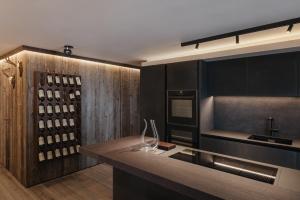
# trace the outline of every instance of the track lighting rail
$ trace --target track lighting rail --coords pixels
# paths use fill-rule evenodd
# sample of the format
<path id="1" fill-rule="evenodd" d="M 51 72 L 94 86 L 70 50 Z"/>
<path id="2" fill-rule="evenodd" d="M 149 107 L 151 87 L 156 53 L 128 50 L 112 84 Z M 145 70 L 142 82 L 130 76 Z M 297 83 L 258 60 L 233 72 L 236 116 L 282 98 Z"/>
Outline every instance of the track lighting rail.
<path id="1" fill-rule="evenodd" d="M 198 48 L 200 43 L 202 43 L 216 40 L 221 39 L 232 37 L 238 37 L 241 35 L 262 31 L 270 29 L 277 28 L 281 27 L 288 26 L 288 30 L 286 31 L 290 32 L 292 31 L 294 24 L 300 23 L 300 18 L 295 18 L 293 19 L 287 20 L 269 24 L 264 25 L 250 28 L 242 30 L 230 32 L 228 33 L 217 35 L 212 36 L 194 40 L 181 43 L 182 48 L 183 47 L 185 46 L 196 45 L 196 48 Z"/>

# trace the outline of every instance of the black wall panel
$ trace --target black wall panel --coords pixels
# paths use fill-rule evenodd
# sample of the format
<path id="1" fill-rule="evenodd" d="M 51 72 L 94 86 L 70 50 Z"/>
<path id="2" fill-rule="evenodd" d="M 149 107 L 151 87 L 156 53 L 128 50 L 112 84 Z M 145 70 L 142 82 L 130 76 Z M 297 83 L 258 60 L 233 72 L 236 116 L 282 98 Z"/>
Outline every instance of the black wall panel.
<path id="1" fill-rule="evenodd" d="M 298 96 L 299 85 L 298 81 L 300 74 L 298 74 L 299 70 L 299 62 L 300 64 L 299 54 L 293 53 L 287 53 L 283 54 L 278 54 L 245 58 L 208 62 L 208 94 L 212 96 Z M 298 67 L 296 66 L 298 61 Z"/>
<path id="2" fill-rule="evenodd" d="M 165 104 L 166 100 L 165 83 L 165 65 L 154 66 L 146 67 L 142 68 L 141 73 L 141 78 L 140 82 L 141 86 L 141 129 L 145 128 L 143 120 L 145 117 L 148 121 L 148 131 L 150 131 L 149 119 L 155 119 L 159 135 L 161 140 L 164 140 L 165 136 L 165 113 L 166 109 Z"/>
<path id="3" fill-rule="evenodd" d="M 208 64 L 208 95 L 213 96 L 231 95 L 235 96 L 242 95 L 246 95 L 246 78 L 247 74 L 246 65 L 245 59 L 232 59 L 234 60 L 229 60 L 210 62 Z"/>
<path id="4" fill-rule="evenodd" d="M 249 96 L 297 96 L 297 68 L 295 60 L 295 54 L 291 53 L 292 54 L 282 54 L 254 57 L 247 59 L 248 73 L 248 90 L 247 92 Z"/>
<path id="5" fill-rule="evenodd" d="M 197 89 L 198 87 L 198 61 L 187 61 L 189 62 L 184 62 L 168 64 L 167 67 L 167 90 L 171 90 L 190 89 Z"/>

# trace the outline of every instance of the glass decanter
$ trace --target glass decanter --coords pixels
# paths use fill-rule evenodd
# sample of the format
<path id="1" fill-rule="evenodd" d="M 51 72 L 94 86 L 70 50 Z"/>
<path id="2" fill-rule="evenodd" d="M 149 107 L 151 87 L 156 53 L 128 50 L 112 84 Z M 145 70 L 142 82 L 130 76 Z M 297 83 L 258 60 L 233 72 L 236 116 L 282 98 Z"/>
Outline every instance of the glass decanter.
<path id="1" fill-rule="evenodd" d="M 145 127 L 142 133 L 141 139 L 142 145 L 141 151 L 142 150 L 149 152 L 147 151 L 156 151 L 159 143 L 159 137 L 156 126 L 155 121 L 150 119 L 150 121 L 153 137 L 146 140 L 145 139 L 146 131 L 147 133 L 148 124 L 146 119 L 144 119 Z"/>

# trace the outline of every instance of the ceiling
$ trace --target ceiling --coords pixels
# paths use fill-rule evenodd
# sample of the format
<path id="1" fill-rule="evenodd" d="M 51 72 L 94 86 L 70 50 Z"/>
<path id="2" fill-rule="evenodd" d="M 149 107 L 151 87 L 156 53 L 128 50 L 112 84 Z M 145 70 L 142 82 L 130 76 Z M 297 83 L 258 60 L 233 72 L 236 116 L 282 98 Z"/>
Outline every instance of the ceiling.
<path id="1" fill-rule="evenodd" d="M 65 43 L 75 46 L 74 53 L 78 55 L 126 63 L 135 64 L 145 60 L 153 59 L 161 54 L 180 50 L 180 43 L 186 41 L 270 23 L 300 17 L 300 0 L 294 0 L 219 0 L 87 0 L 53 0 L 49 1 L 43 0 L 0 0 L 0 55 L 5 53 L 21 45 L 27 45 L 42 48 L 61 51 Z"/>

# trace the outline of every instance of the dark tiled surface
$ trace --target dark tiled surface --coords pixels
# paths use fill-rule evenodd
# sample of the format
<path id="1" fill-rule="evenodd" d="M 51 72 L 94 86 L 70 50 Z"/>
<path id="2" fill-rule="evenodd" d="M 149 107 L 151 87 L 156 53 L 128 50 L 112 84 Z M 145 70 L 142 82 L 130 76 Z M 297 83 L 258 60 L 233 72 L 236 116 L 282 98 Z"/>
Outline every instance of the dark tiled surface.
<path id="1" fill-rule="evenodd" d="M 300 98 L 296 97 L 214 97 L 214 128 L 216 129 L 234 131 L 239 131 L 254 134 L 265 134 L 266 122 L 267 117 L 271 116 L 275 119 L 274 124 L 274 128 L 279 128 L 279 133 L 274 136 L 295 139 L 300 139 L 300 125 L 299 121 L 300 117 Z"/>

